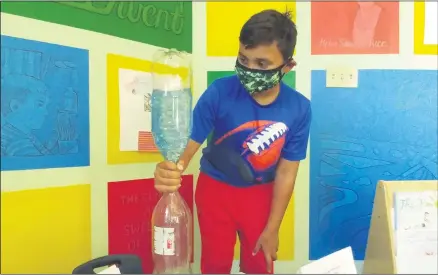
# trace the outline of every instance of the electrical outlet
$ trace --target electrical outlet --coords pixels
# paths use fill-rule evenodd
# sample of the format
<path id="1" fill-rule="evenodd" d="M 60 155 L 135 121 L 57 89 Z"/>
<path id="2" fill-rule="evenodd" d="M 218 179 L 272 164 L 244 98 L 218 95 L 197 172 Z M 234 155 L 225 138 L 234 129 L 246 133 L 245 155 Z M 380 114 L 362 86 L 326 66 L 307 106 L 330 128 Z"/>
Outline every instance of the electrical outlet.
<path id="1" fill-rule="evenodd" d="M 357 88 L 358 86 L 358 72 L 356 69 L 350 68 L 340 68 L 336 67 L 338 68 L 327 69 L 326 72 L 326 87 L 330 87 L 351 88 Z"/>

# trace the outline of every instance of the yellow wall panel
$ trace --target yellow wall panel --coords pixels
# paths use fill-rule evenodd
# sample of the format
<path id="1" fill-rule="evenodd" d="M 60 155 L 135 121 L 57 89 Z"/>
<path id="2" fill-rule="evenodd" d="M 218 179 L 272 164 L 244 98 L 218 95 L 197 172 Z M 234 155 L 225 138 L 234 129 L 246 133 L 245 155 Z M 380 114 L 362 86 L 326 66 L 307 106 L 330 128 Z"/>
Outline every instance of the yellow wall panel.
<path id="1" fill-rule="evenodd" d="M 152 68 L 154 65 L 154 70 L 161 73 L 172 73 L 180 75 L 184 80 L 187 76 L 188 70 L 184 67 L 174 68 L 144 60 L 135 58 L 112 54 L 107 54 L 107 105 L 107 149 L 108 153 L 107 158 L 108 164 L 122 164 L 146 162 L 158 162 L 164 159 L 159 152 L 151 152 L 125 151 L 120 151 L 119 147 L 120 139 L 120 117 L 119 84 L 119 68 L 145 72 L 152 72 Z"/>
<path id="2" fill-rule="evenodd" d="M 294 259 L 294 253 L 295 243 L 294 236 L 295 238 L 294 229 L 295 224 L 294 217 L 294 198 L 292 197 L 291 201 L 290 201 L 281 226 L 279 234 L 279 240 L 280 246 L 277 254 L 278 260 L 289 261 Z M 235 246 L 234 253 L 234 257 L 237 261 L 240 257 L 240 244 L 237 236 L 237 242 Z"/>
<path id="3" fill-rule="evenodd" d="M 438 55 L 438 45 L 428 45 L 424 44 L 425 22 L 425 2 L 424 1 L 420 2 L 415 2 L 414 5 L 414 54 Z"/>
<path id="4" fill-rule="evenodd" d="M 295 22 L 295 2 L 228 2 L 207 2 L 207 12 L 206 16 L 207 20 L 207 56 L 237 56 L 238 47 L 239 43 L 238 40 L 241 28 L 246 21 L 253 15 L 256 13 L 266 9 L 274 9 L 283 12 L 287 10 L 291 11 Z"/>
<path id="5" fill-rule="evenodd" d="M 144 60 L 128 57 L 112 54 L 108 54 L 107 57 L 107 131 L 107 158 L 108 164 L 121 164 L 145 162 L 157 162 L 162 160 L 162 156 L 158 153 L 132 152 L 120 151 L 119 147 L 120 137 L 120 124 L 119 91 L 119 77 L 118 73 L 120 68 L 146 72 L 151 72 L 152 66 L 152 62 Z"/>
<path id="6" fill-rule="evenodd" d="M 73 186 L 39 189 L 1 193 L 1 273 L 14 274 L 19 273 L 36 274 L 71 273 L 76 266 L 91 259 L 90 185 L 75 185 Z"/>

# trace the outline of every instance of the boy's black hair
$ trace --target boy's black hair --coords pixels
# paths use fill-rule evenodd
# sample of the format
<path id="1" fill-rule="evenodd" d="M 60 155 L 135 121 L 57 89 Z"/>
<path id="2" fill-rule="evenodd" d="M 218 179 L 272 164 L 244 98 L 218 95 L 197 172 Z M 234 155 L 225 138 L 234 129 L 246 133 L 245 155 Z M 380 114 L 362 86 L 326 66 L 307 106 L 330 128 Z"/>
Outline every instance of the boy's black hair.
<path id="1" fill-rule="evenodd" d="M 253 48 L 262 45 L 269 45 L 276 41 L 280 52 L 281 52 L 285 61 L 292 57 L 296 45 L 297 33 L 296 25 L 291 18 L 291 12 L 287 11 L 283 14 L 275 10 L 265 10 L 252 16 L 244 25 L 241 30 L 239 40 L 247 48 Z"/>

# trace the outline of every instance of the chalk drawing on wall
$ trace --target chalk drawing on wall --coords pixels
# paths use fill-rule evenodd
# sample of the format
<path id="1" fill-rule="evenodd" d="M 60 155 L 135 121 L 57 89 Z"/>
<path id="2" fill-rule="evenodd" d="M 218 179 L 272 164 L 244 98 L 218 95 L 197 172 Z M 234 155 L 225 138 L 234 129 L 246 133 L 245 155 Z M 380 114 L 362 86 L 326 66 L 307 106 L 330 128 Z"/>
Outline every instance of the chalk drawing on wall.
<path id="1" fill-rule="evenodd" d="M 131 40 L 166 48 L 175 48 L 188 52 L 192 52 L 192 1 L 110 1 L 49 1 L 37 3 L 28 1 L 14 2 L 2 2 L 2 12 L 36 19 L 83 29 Z"/>
<path id="2" fill-rule="evenodd" d="M 438 23 L 437 12 L 438 6 L 437 2 L 429 1 L 416 1 L 414 4 L 414 54 L 423 54 L 438 55 L 438 39 L 437 35 L 438 29 L 437 25 Z"/>
<path id="3" fill-rule="evenodd" d="M 294 260 L 294 237 L 295 239 L 294 230 L 295 223 L 294 220 L 294 211 L 295 203 L 293 198 L 289 203 L 289 205 L 282 222 L 279 235 L 280 242 L 282 243 L 277 254 L 278 260 Z M 215 80 L 219 78 L 230 76 L 235 74 L 234 71 L 208 71 L 207 76 L 208 86 Z M 295 88 L 295 73 L 296 72 L 292 71 L 284 76 L 283 81 L 291 87 Z M 237 237 L 237 242 L 235 246 L 235 250 L 234 254 L 236 260 L 240 258 L 240 243 Z M 211 133 L 208 138 L 209 143 L 211 139 Z"/>
<path id="4" fill-rule="evenodd" d="M 142 179 L 138 180 L 133 180 L 114 182 L 108 182 L 108 237 L 109 247 L 108 249 L 110 254 L 135 254 L 141 257 L 143 265 L 143 271 L 147 274 L 151 274 L 153 270 L 151 239 L 151 221 L 153 209 L 160 198 L 159 194 L 154 188 L 154 179 Z M 182 178 L 182 184 L 180 192 L 193 214 L 193 175 L 184 175 Z"/>
<path id="5" fill-rule="evenodd" d="M 240 30 L 246 21 L 253 15 L 266 9 L 274 9 L 283 12 L 290 10 L 295 21 L 296 16 L 295 1 L 285 2 L 235 2 L 231 1 L 227 2 L 208 2 L 207 4 L 207 12 L 206 16 L 207 20 L 207 56 L 236 56 L 238 51 Z"/>
<path id="6" fill-rule="evenodd" d="M 311 5 L 311 50 L 312 54 L 377 54 L 398 53 L 399 49 L 399 2 L 367 2 L 353 1 L 351 2 L 312 2 Z"/>
<path id="7" fill-rule="evenodd" d="M 1 192 L 1 274 L 70 274 L 75 267 L 91 259 L 91 223 L 90 184 L 78 184 L 69 186 L 9 192 Z"/>
<path id="8" fill-rule="evenodd" d="M 346 88 L 326 88 L 326 76 L 324 71 L 312 71 L 312 101 L 313 117 L 310 140 L 310 259 L 314 260 L 347 246 L 352 246 L 356 261 L 364 258 L 377 180 L 424 180 L 438 179 L 437 164 L 437 79 L 437 71 L 389 70 L 360 70 L 359 75 L 359 87 L 354 90 Z"/>
<path id="9" fill-rule="evenodd" d="M 151 107 L 152 79 L 151 73 L 144 72 L 119 68 L 119 96 L 120 118 L 120 151 L 133 151 L 158 152 L 151 133 Z"/>
<path id="10" fill-rule="evenodd" d="M 1 170 L 16 170 L 84 166 L 89 166 L 89 110 L 88 51 L 80 49 L 1 35 Z"/>

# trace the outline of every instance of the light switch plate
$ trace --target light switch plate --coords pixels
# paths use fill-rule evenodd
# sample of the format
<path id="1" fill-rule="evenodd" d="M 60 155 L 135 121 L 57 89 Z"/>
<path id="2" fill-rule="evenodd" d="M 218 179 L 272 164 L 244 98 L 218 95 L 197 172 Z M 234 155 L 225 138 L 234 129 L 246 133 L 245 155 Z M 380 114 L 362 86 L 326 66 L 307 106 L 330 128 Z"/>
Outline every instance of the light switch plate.
<path id="1" fill-rule="evenodd" d="M 326 87 L 349 88 L 357 88 L 358 86 L 358 70 L 353 68 L 343 67 L 333 67 L 335 68 L 330 68 L 326 70 Z"/>

